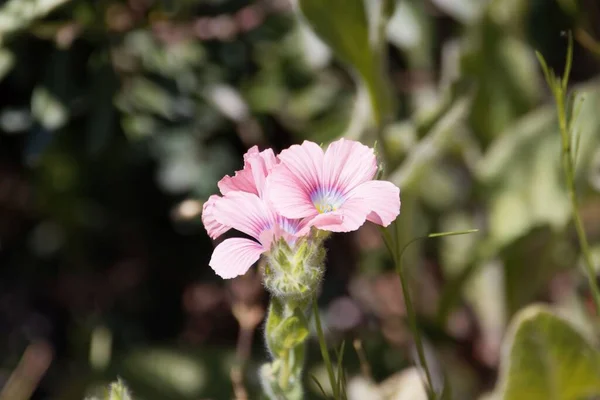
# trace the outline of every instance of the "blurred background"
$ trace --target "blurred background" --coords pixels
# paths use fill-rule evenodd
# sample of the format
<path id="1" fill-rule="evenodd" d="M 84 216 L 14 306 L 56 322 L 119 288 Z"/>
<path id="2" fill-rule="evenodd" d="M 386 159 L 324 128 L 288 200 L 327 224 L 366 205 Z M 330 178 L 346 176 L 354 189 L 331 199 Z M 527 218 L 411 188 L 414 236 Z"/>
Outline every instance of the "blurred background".
<path id="1" fill-rule="evenodd" d="M 255 271 L 232 281 L 221 281 L 207 265 L 214 245 L 199 222 L 203 201 L 217 191 L 216 181 L 241 167 L 243 153 L 253 145 L 278 151 L 305 139 L 326 143 L 343 135 L 373 145 L 372 133 L 355 129 L 357 88 L 351 72 L 297 19 L 289 0 L 2 0 L 0 8 L 0 382 L 6 400 L 35 399 L 80 400 L 120 376 L 141 400 L 257 398 L 256 368 L 265 358 L 261 324 L 268 298 Z M 563 308 L 584 331 L 588 315 L 594 314 L 579 266 L 581 262 L 560 164 L 560 140 L 554 106 L 533 51 L 539 50 L 552 68 L 562 73 L 567 47 L 566 32 L 572 30 L 575 42 L 572 82 L 580 106 L 576 126 L 581 138 L 577 162 L 577 179 L 584 221 L 596 255 L 600 261 L 600 2 L 596 0 L 400 0 L 386 30 L 395 119 L 383 132 L 387 177 L 402 188 L 401 241 L 431 232 L 478 228 L 479 234 L 420 242 L 407 250 L 405 261 L 438 381 L 448 375 L 455 399 L 477 399 L 493 389 L 497 379 L 500 347 L 510 317 L 526 304 L 542 300 Z M 376 227 L 367 225 L 355 233 L 335 236 L 328 242 L 328 264 L 319 304 L 332 348 L 344 341 L 349 390 L 357 398 L 415 399 L 415 373 L 400 284 Z M 324 383 L 326 377 L 314 338 L 310 342 L 308 371 Z M 309 398 L 320 398 L 318 389 L 309 384 Z"/>

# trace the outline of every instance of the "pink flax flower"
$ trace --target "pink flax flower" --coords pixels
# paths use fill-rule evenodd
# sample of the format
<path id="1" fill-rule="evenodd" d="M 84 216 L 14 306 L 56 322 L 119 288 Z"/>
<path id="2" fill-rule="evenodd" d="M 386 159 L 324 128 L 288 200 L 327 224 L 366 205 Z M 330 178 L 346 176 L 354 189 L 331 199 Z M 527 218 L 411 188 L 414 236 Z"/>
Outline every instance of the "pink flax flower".
<path id="1" fill-rule="evenodd" d="M 335 232 L 347 232 L 356 230 L 368 220 L 383 226 L 388 226 L 399 215 L 400 209 L 399 188 L 387 181 L 373 180 L 377 170 L 377 161 L 373 149 L 355 141 L 340 139 L 330 144 L 325 152 L 315 142 L 305 141 L 300 145 L 294 145 L 280 153 L 278 157 L 280 161 L 268 176 L 266 190 L 268 199 L 279 214 L 290 219 L 306 219 L 305 226 L 314 226 L 320 229 Z"/>
<path id="2" fill-rule="evenodd" d="M 265 182 L 267 176 L 273 167 L 278 161 L 272 150 L 269 149 L 259 152 L 258 147 L 254 145 L 244 156 L 244 166 L 242 170 L 236 172 L 233 177 L 226 176 L 217 183 L 222 196 L 234 191 L 239 191 L 253 194 L 262 197 L 264 192 Z M 202 221 L 210 237 L 214 240 L 229 230 L 231 226 L 222 224 L 216 220 L 214 214 L 216 205 L 222 197 L 218 195 L 213 195 L 203 204 Z"/>
<path id="3" fill-rule="evenodd" d="M 259 259 L 262 254 L 268 252 L 276 241 L 283 239 L 292 247 L 299 236 L 299 232 L 302 228 L 302 221 L 296 220 L 290 220 L 279 215 L 262 199 L 255 194 L 238 191 L 230 191 L 216 202 L 212 210 L 213 216 L 218 223 L 230 227 L 248 235 L 254 239 L 244 238 L 230 238 L 225 240 L 216 247 L 209 264 L 220 277 L 227 279 L 242 275 Z"/>

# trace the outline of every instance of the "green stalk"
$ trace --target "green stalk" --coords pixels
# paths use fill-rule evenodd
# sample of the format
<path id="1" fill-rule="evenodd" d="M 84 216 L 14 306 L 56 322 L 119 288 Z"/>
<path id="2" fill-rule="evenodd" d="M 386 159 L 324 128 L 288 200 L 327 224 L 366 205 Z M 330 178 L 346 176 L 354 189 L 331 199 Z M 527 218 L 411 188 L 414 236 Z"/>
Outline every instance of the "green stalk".
<path id="1" fill-rule="evenodd" d="M 265 394 L 272 400 L 303 400 L 304 390 L 302 383 L 302 375 L 304 363 L 305 343 L 309 333 L 308 321 L 304 313 L 307 307 L 307 301 L 295 301 L 291 299 L 282 299 L 272 296 L 266 326 L 266 342 L 273 359 L 270 363 L 264 365 L 260 372 L 261 381 Z"/>
<path id="2" fill-rule="evenodd" d="M 409 327 L 414 338 L 418 359 L 425 373 L 426 379 L 426 388 L 429 399 L 435 398 L 435 394 L 432 375 L 427 363 L 423 341 L 418 327 L 416 314 L 410 294 L 409 287 L 403 268 L 402 260 L 402 256 L 407 248 L 413 243 L 422 239 L 467 234 L 477 232 L 477 229 L 462 231 L 434 233 L 413 239 L 407 243 L 400 249 L 397 234 L 397 229 L 395 229 L 395 241 L 386 229 L 382 229 L 384 241 L 391 254 L 396 267 L 396 271 L 400 280 L 409 323 Z M 395 226 L 398 223 L 394 222 Z"/>
<path id="3" fill-rule="evenodd" d="M 572 64 L 573 50 L 573 41 L 571 33 L 569 33 L 569 39 L 566 64 L 564 73 L 562 78 L 556 76 L 548 67 L 543 57 L 540 53 L 536 53 L 545 75 L 546 80 L 554 96 L 556 105 L 561 138 L 562 152 L 561 151 L 562 164 L 567 188 L 572 209 L 573 218 L 577 234 L 584 260 L 584 264 L 587 278 L 595 305 L 597 313 L 600 313 L 600 292 L 596 280 L 596 275 L 589 245 L 579 210 L 579 203 L 576 192 L 575 183 L 575 157 L 572 147 L 572 131 L 571 127 L 574 116 L 568 116 L 566 107 L 567 99 L 567 86 Z"/>

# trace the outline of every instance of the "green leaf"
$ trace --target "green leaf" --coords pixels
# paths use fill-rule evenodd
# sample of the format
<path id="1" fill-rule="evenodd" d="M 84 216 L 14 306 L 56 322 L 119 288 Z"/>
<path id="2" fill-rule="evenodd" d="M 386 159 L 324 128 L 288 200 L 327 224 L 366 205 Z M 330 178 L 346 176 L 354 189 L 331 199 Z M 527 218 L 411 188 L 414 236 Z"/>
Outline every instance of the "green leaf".
<path id="1" fill-rule="evenodd" d="M 467 79 L 477 81 L 472 109 L 468 120 L 479 137 L 488 140 L 498 137 L 513 121 L 533 108 L 540 98 L 541 92 L 537 61 L 530 48 L 522 41 L 506 34 L 502 27 L 490 21 L 482 21 L 466 38 L 463 43 L 465 51 L 461 66 Z"/>
<path id="2" fill-rule="evenodd" d="M 477 166 L 477 175 L 486 188 L 490 206 L 490 236 L 494 246 L 503 247 L 529 232 L 533 227 L 549 225 L 556 229 L 561 229 L 570 219 L 570 205 L 564 191 L 562 173 L 560 163 L 560 136 L 557 131 L 555 113 L 552 106 L 540 108 L 528 114 L 510 126 L 492 144 L 484 157 Z"/>
<path id="3" fill-rule="evenodd" d="M 224 396 L 229 396 L 229 390 L 226 372 L 230 367 L 228 360 L 232 359 L 233 353 L 219 349 L 160 347 L 140 347 L 124 355 L 121 361 L 113 367 L 123 378 L 134 392 L 136 398 L 143 399 L 158 398 L 162 399 L 187 400 L 216 396 L 213 389 Z"/>
<path id="4" fill-rule="evenodd" d="M 55 9 L 61 7 L 70 0 L 30 0 L 26 1 L 18 0 L 11 0 L 4 3 L 0 9 L 0 43 L 3 42 L 5 35 L 24 29 L 36 19 L 43 17 Z"/>
<path id="5" fill-rule="evenodd" d="M 482 2 L 477 0 L 432 0 L 432 2 L 438 8 L 462 23 L 467 24 L 472 23 L 481 17 L 482 12 L 483 13 L 486 2 Z"/>
<path id="6" fill-rule="evenodd" d="M 282 340 L 283 347 L 287 349 L 291 349 L 304 342 L 309 333 L 308 326 L 304 323 L 305 318 L 300 317 L 301 310 L 297 307 L 294 312 L 294 316 L 287 318 L 279 329 L 279 339 Z"/>
<path id="7" fill-rule="evenodd" d="M 68 110 L 66 106 L 60 102 L 60 100 L 51 93 L 44 87 L 38 87 L 33 91 L 31 102 L 31 112 L 34 117 L 42 126 L 51 131 L 61 128 L 67 122 L 68 116 Z"/>
<path id="8" fill-rule="evenodd" d="M 309 376 L 312 381 L 313 381 L 324 397 L 327 397 L 327 393 L 325 391 L 323 387 L 316 377 L 312 374 L 310 375 Z"/>
<path id="9" fill-rule="evenodd" d="M 385 20 L 385 16 L 392 8 L 387 3 L 376 7 L 369 5 L 369 10 L 374 12 L 368 13 L 362 0 L 332 0 L 325 2 L 321 0 L 298 0 L 299 7 L 307 22 L 321 39 L 331 48 L 338 58 L 350 66 L 358 73 L 370 96 L 374 120 L 378 125 L 390 115 L 392 107 L 392 100 L 387 77 L 384 73 L 384 56 L 382 42 L 381 27 Z"/>
<path id="10" fill-rule="evenodd" d="M 499 386 L 502 400 L 578 400 L 600 394 L 600 353 L 591 345 L 568 323 L 554 314 L 546 306 L 531 306 L 517 314 L 509 331 L 501 364 Z"/>
<path id="11" fill-rule="evenodd" d="M 11 71 L 15 63 L 15 58 L 12 52 L 8 50 L 4 49 L 0 49 L 0 81 Z"/>

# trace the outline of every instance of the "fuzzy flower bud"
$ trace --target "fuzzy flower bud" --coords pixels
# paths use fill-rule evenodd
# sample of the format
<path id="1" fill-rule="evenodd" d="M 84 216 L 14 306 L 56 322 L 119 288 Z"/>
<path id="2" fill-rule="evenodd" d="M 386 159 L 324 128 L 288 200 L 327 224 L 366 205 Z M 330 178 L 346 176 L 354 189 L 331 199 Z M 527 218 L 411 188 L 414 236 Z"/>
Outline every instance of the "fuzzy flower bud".
<path id="1" fill-rule="evenodd" d="M 298 300 L 307 298 L 316 290 L 324 274 L 324 267 L 325 251 L 320 241 L 316 241 L 309 238 L 303 238 L 292 247 L 284 240 L 279 240 L 273 245 L 271 250 L 266 256 L 263 268 L 264 284 L 268 291 L 277 297 Z"/>

